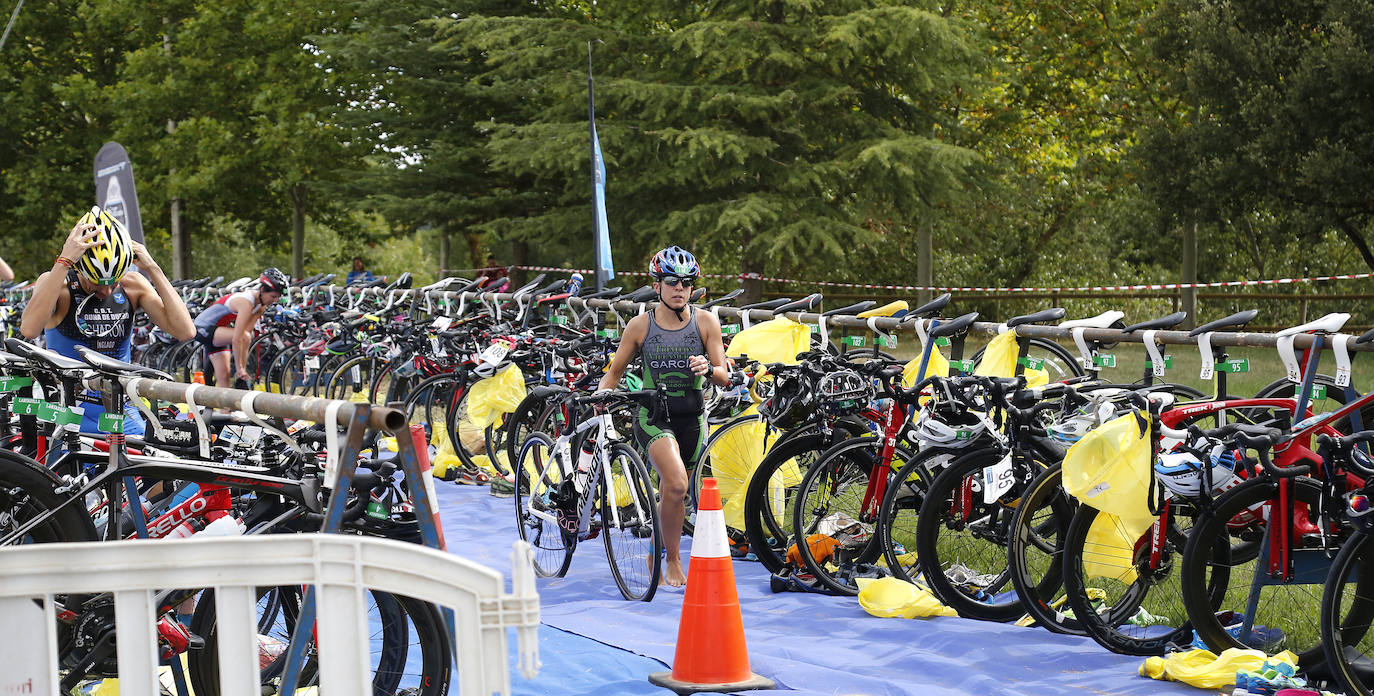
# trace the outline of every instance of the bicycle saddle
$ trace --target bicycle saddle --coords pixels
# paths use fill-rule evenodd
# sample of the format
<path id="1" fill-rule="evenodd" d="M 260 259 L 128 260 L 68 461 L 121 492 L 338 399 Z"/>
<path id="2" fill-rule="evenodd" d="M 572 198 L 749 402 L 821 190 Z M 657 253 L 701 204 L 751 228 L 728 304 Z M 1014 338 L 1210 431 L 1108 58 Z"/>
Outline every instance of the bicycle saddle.
<path id="1" fill-rule="evenodd" d="M 1111 328 L 1113 324 L 1120 322 L 1125 316 L 1123 312 L 1116 310 L 1110 310 L 1094 317 L 1067 321 L 1060 323 L 1057 327 L 1070 329 L 1075 328 L 1079 328 L 1102 329 Z"/>
<path id="2" fill-rule="evenodd" d="M 939 321 L 935 327 L 931 329 L 928 335 L 930 339 L 956 335 L 965 331 L 977 320 L 979 316 L 978 312 L 971 312 L 954 319 L 945 321 Z"/>
<path id="3" fill-rule="evenodd" d="M 874 300 L 867 300 L 855 304 L 822 312 L 821 315 L 826 317 L 831 316 L 845 314 L 854 314 L 868 309 L 877 304 Z"/>
<path id="4" fill-rule="evenodd" d="M 908 303 L 904 300 L 898 300 L 879 307 L 860 312 L 857 316 L 860 318 L 883 317 L 889 317 L 899 312 L 903 312 L 908 309 Z"/>
<path id="5" fill-rule="evenodd" d="M 1189 332 L 1190 338 L 1206 333 L 1226 328 L 1239 328 L 1243 327 L 1255 318 L 1258 314 L 1257 310 L 1252 309 L 1239 312 L 1223 318 L 1205 324 L 1196 328 Z"/>
<path id="6" fill-rule="evenodd" d="M 103 373 L 117 375 L 134 375 L 142 377 L 172 381 L 171 375 L 155 369 L 122 361 L 108 356 L 83 346 L 77 345 L 76 349 L 81 356 L 85 363 Z"/>
<path id="7" fill-rule="evenodd" d="M 952 297 L 950 293 L 944 293 L 929 302 L 905 313 L 907 317 L 936 317 L 950 302 Z"/>
<path id="8" fill-rule="evenodd" d="M 1374 340 L 1374 329 L 1370 329 L 1358 337 L 1355 342 L 1358 343 L 1365 343 Z"/>
<path id="9" fill-rule="evenodd" d="M 820 303 L 823 297 L 821 293 L 814 293 L 799 300 L 779 306 L 773 309 L 774 313 L 779 315 L 789 311 L 810 310 Z"/>
<path id="10" fill-rule="evenodd" d="M 645 286 L 627 295 L 624 299 L 636 303 L 645 303 L 657 299 L 657 294 L 651 286 Z"/>
<path id="11" fill-rule="evenodd" d="M 779 298 L 777 299 L 741 306 L 740 310 L 751 310 L 755 309 L 768 310 L 774 310 L 791 302 L 791 298 Z"/>
<path id="12" fill-rule="evenodd" d="M 616 297 L 622 291 L 623 287 L 619 286 L 612 288 L 607 288 L 601 291 L 584 294 L 580 294 L 579 297 L 584 300 L 599 299 L 604 299 Z"/>
<path id="13" fill-rule="evenodd" d="M 31 363 L 39 363 L 60 370 L 89 370 L 90 366 L 81 361 L 66 357 L 52 351 L 29 344 L 17 338 L 10 338 L 5 340 L 5 346 L 10 352 L 27 360 Z"/>
<path id="14" fill-rule="evenodd" d="M 530 294 L 539 295 L 553 294 L 557 293 L 568 284 L 566 279 L 558 279 Z"/>
<path id="15" fill-rule="evenodd" d="M 1122 329 L 1123 333 L 1131 333 L 1136 331 L 1157 330 L 1168 329 L 1178 325 L 1188 318 L 1187 312 L 1180 311 L 1164 317 L 1149 320 L 1127 326 Z"/>
<path id="16" fill-rule="evenodd" d="M 1339 332 L 1345 323 L 1350 319 L 1351 315 L 1347 313 L 1330 313 L 1320 318 L 1301 325 L 1280 330 L 1276 335 L 1281 337 L 1309 332 L 1324 333 L 1330 334 Z"/>
<path id="17" fill-rule="evenodd" d="M 742 288 L 738 288 L 727 293 L 726 294 L 707 302 L 700 307 L 707 308 L 728 303 L 740 295 L 744 292 Z"/>
<path id="18" fill-rule="evenodd" d="M 1056 321 L 1063 318 L 1067 312 L 1062 308 L 1052 308 L 1026 315 L 1015 317 L 1006 322 L 1007 328 L 1012 328 L 1026 324 L 1038 324 Z"/>

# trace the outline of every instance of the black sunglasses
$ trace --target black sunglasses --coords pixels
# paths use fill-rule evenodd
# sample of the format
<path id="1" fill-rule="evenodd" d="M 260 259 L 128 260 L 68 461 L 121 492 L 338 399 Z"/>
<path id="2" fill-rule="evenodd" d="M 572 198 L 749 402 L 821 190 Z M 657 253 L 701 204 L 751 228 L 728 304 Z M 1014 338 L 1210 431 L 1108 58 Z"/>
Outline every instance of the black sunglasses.
<path id="1" fill-rule="evenodd" d="M 660 280 L 662 282 L 670 287 L 676 287 L 680 285 L 687 287 L 694 287 L 696 280 L 693 278 L 685 278 L 673 276 L 667 276 Z"/>

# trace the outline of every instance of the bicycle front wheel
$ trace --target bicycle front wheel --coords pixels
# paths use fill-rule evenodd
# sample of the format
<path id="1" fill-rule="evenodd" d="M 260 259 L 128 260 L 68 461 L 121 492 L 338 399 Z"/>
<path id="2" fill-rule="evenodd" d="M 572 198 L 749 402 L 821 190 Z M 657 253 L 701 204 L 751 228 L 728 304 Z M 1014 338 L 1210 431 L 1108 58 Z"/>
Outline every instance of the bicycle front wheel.
<path id="1" fill-rule="evenodd" d="M 611 459 L 606 468 L 611 483 L 608 491 L 604 472 L 598 496 L 600 500 L 601 533 L 612 573 L 624 599 L 650 601 L 655 594 L 661 573 L 663 542 L 655 493 L 646 467 L 633 450 L 622 443 L 614 443 L 609 450 Z"/>
<path id="2" fill-rule="evenodd" d="M 1374 637 L 1370 630 L 1374 615 L 1374 537 L 1359 532 L 1347 540 L 1333 561 L 1325 583 L 1321 608 L 1321 638 L 1329 671 L 1334 674 L 1344 693 L 1354 696 L 1371 696 L 1374 692 Z"/>
<path id="3" fill-rule="evenodd" d="M 879 557 L 880 547 L 871 521 L 876 514 L 865 509 L 867 505 L 875 509 L 881 502 L 870 497 L 870 474 L 878 464 L 872 448 L 864 447 L 877 439 L 861 438 L 840 443 L 826 452 L 816 464 L 808 470 L 797 492 L 797 500 L 793 512 L 793 525 L 796 535 L 796 547 L 803 563 L 817 580 L 834 592 L 854 596 L 859 592 L 854 575 Z"/>
<path id="4" fill-rule="evenodd" d="M 433 604 L 376 590 L 367 590 L 363 595 L 368 610 L 370 668 L 374 696 L 445 696 L 451 677 L 451 653 L 441 614 Z M 260 678 L 262 686 L 278 687 L 286 667 L 286 653 L 292 634 L 298 627 L 303 594 L 299 586 L 257 588 L 258 642 L 261 661 Z M 190 631 L 206 640 L 204 649 L 191 651 L 188 659 L 192 688 L 197 695 L 216 696 L 220 693 L 214 591 L 208 590 L 199 596 Z M 314 641 L 307 648 L 299 685 L 303 687 L 318 684 L 318 665 Z"/>
<path id="5" fill-rule="evenodd" d="M 1339 503 L 1324 496 L 1321 483 L 1306 477 L 1292 478 L 1289 491 L 1293 502 L 1288 554 L 1293 571 L 1288 580 L 1270 577 L 1268 543 L 1279 543 L 1270 537 L 1280 530 L 1267 519 L 1278 507 L 1278 482 L 1265 478 L 1248 481 L 1222 494 L 1194 528 L 1182 557 L 1182 600 L 1198 634 L 1216 652 L 1232 647 L 1261 649 L 1271 654 L 1286 649 L 1298 654 L 1300 664 L 1308 665 L 1322 658 L 1317 608 L 1340 527 L 1328 515 Z"/>
<path id="6" fill-rule="evenodd" d="M 567 572 L 576 543 L 575 532 L 569 533 L 560 524 L 560 502 L 566 504 L 560 497 L 564 479 L 555 455 L 552 437 L 540 432 L 533 432 L 526 440 L 516 461 L 516 489 L 514 498 L 520 538 L 532 546 L 535 571 L 542 577 L 560 577 Z"/>

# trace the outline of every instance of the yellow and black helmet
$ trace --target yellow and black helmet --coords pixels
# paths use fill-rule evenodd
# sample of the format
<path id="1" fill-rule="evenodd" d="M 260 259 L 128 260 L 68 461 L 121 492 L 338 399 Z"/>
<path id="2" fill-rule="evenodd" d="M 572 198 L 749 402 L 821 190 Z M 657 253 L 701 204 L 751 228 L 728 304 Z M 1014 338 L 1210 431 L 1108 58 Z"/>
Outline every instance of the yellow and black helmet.
<path id="1" fill-rule="evenodd" d="M 78 272 L 92 282 L 101 285 L 111 285 L 117 283 L 127 273 L 133 258 L 133 251 L 131 239 L 123 224 L 107 212 L 97 206 L 93 208 L 80 219 L 78 224 L 95 224 L 95 246 L 87 249 L 75 263 Z"/>

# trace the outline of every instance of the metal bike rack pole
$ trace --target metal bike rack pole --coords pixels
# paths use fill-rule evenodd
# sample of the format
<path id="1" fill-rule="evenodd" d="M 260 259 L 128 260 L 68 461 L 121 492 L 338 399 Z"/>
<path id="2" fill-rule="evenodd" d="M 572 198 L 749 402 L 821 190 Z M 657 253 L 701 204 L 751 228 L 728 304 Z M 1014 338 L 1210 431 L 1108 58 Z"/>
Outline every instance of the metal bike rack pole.
<path id="1" fill-rule="evenodd" d="M 1217 331 L 1212 334 L 1211 346 L 1276 348 L 1278 337 L 1273 333 Z M 615 309 L 622 312 L 637 313 L 641 307 L 653 307 L 657 302 L 637 303 L 622 300 L 617 302 L 601 299 L 570 298 L 570 302 L 580 307 L 604 310 Z M 1083 335 L 1086 340 L 1107 343 L 1144 343 L 1143 332 L 1125 333 L 1115 329 L 1087 329 Z M 1044 325 L 1022 325 L 1014 329 L 1022 337 L 1061 340 L 1073 340 L 1072 330 Z M 458 300 L 461 296 L 470 301 L 484 299 L 494 302 L 508 302 L 516 299 L 512 293 L 434 291 L 427 293 L 435 299 Z M 714 309 L 723 317 L 742 318 L 747 314 L 750 321 L 755 323 L 775 318 L 777 314 L 769 310 L 756 309 L 748 310 L 722 306 Z M 1156 342 L 1165 345 L 1197 345 L 1197 339 L 1181 331 L 1156 331 L 1154 337 Z M 336 292 L 379 296 L 386 294 L 407 297 L 423 293 L 418 289 L 385 291 L 381 288 L 340 288 L 335 286 Z M 825 318 L 829 326 L 870 330 L 869 320 L 850 315 L 833 315 Z M 892 331 L 911 327 L 911 321 L 878 316 L 873 325 L 885 331 Z M 969 330 L 989 335 L 999 334 L 1001 325 L 996 322 L 975 322 Z M 820 313 L 804 312 L 788 312 L 785 316 L 801 323 L 818 323 Z M 1299 333 L 1294 339 L 1294 348 L 1307 349 L 1313 344 L 1313 336 Z M 1351 342 L 1347 349 L 1353 352 L 1374 351 L 1374 342 L 1359 345 Z M 1330 349 L 1329 342 L 1323 342 L 1322 350 Z"/>

